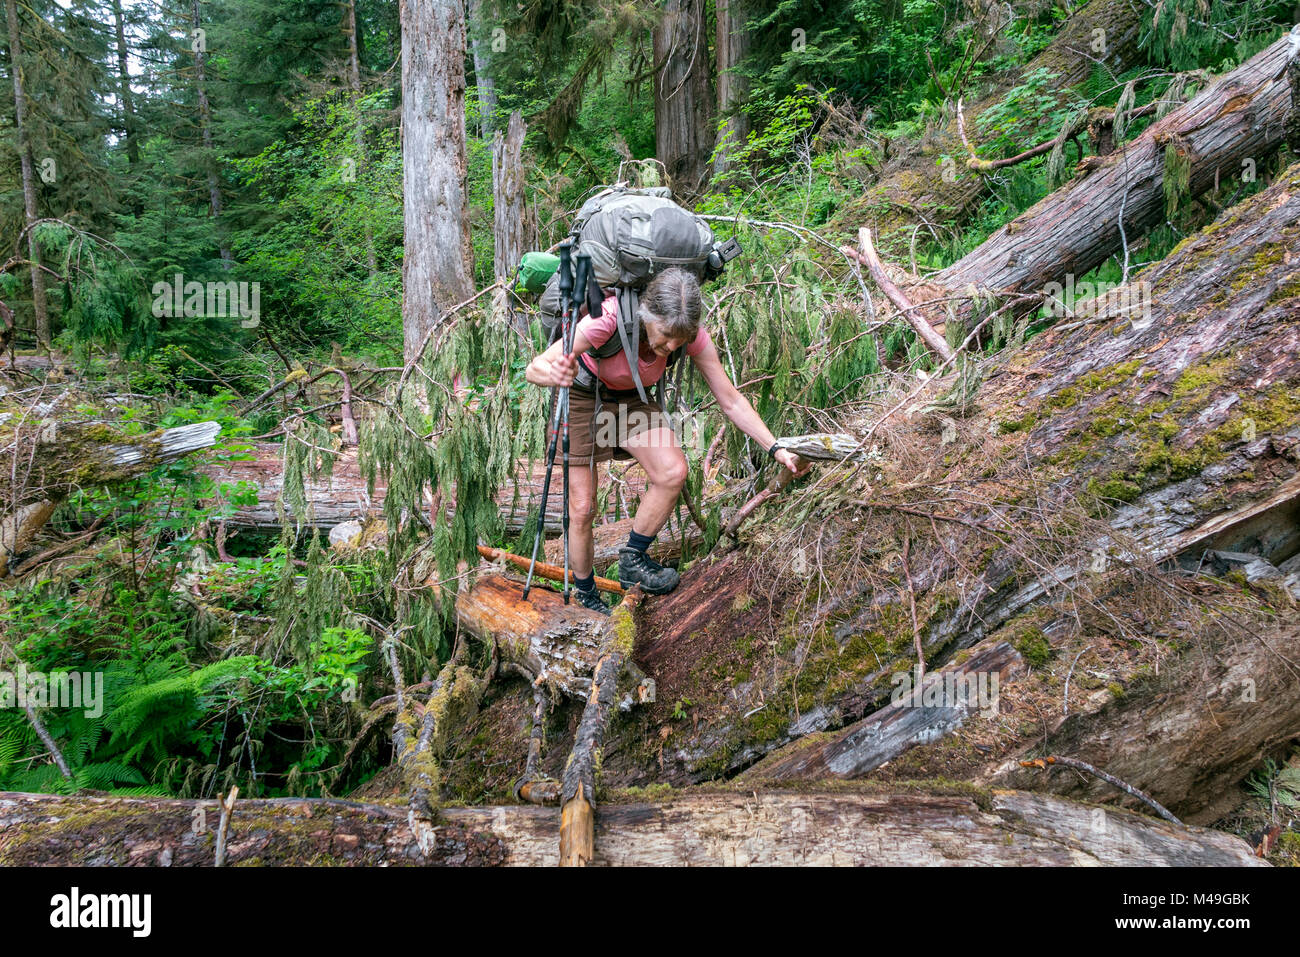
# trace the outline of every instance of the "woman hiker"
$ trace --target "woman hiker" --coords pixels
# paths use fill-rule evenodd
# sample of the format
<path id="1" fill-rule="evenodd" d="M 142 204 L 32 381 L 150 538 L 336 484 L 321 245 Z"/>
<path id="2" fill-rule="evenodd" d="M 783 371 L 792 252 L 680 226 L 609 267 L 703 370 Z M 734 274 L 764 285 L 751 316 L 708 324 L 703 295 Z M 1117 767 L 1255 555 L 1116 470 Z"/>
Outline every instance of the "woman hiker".
<path id="1" fill-rule="evenodd" d="M 648 594 L 664 594 L 678 586 L 679 573 L 652 560 L 646 552 L 668 518 L 688 475 L 688 465 L 668 419 L 657 406 L 640 399 L 624 352 L 600 359 L 582 355 L 618 335 L 617 298 L 612 294 L 604 300 L 600 316 L 581 318 L 575 329 L 571 354 L 566 357 L 558 340 L 531 361 L 526 371 L 527 381 L 541 387 L 570 386 L 570 478 L 569 483 L 570 559 L 581 604 L 609 615 L 610 609 L 595 590 L 593 563 L 594 484 L 592 463 L 635 457 L 650 482 L 636 513 L 627 544 L 619 549 L 619 582 L 626 588 L 638 583 Z M 801 475 L 795 454 L 775 449 L 776 439 L 728 377 L 711 338 L 701 321 L 702 301 L 698 280 L 690 273 L 675 267 L 656 274 L 640 297 L 638 319 L 642 324 L 638 360 L 640 379 L 647 390 L 665 374 L 668 356 L 684 344 L 729 422 L 770 452 L 781 465 Z M 601 390 L 601 413 L 594 429 L 595 392 L 575 382 L 580 363 Z"/>

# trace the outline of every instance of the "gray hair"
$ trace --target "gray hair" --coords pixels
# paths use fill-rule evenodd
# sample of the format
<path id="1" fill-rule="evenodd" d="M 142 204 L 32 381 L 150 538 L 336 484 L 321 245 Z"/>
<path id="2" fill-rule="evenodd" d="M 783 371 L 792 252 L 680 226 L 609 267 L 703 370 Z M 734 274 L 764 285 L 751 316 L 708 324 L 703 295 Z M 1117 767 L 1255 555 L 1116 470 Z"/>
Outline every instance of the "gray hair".
<path id="1" fill-rule="evenodd" d="M 670 267 L 652 278 L 641 295 L 638 317 L 641 321 L 658 321 L 665 335 L 673 339 L 694 340 L 701 326 L 702 300 L 699 282 L 694 275 L 678 267 Z"/>

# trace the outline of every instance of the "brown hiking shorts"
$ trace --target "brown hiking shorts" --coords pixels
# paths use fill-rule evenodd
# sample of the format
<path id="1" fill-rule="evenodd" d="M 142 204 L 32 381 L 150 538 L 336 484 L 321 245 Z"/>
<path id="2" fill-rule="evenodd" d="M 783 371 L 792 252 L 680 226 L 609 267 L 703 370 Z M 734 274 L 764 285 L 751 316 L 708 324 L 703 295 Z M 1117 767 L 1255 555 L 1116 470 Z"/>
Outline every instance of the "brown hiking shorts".
<path id="1" fill-rule="evenodd" d="M 592 425 L 595 412 L 595 395 L 572 387 L 570 391 L 569 408 L 570 461 L 577 465 L 615 460 L 629 460 L 634 456 L 619 444 L 633 436 L 657 428 L 671 430 L 671 423 L 655 403 L 641 401 L 635 390 L 628 392 L 602 391 L 600 413 Z"/>

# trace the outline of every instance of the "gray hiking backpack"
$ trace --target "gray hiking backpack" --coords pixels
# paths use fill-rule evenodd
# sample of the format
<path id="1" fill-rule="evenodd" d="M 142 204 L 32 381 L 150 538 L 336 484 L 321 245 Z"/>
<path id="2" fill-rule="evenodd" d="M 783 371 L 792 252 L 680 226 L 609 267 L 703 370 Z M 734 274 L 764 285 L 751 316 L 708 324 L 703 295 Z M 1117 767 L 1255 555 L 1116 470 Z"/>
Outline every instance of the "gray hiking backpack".
<path id="1" fill-rule="evenodd" d="M 703 282 L 716 278 L 742 250 L 734 238 L 719 245 L 705 221 L 672 201 L 669 187 L 633 188 L 617 186 L 605 188 L 582 205 L 570 231 L 575 255 L 591 255 L 592 277 L 585 295 L 589 315 L 598 315 L 605 297 L 611 289 L 618 299 L 618 335 L 588 353 L 599 360 L 624 351 L 641 401 L 648 401 L 638 370 L 640 323 L 637 319 L 640 293 L 656 273 L 673 266 L 687 270 Z M 557 272 L 548 282 L 539 300 L 543 325 L 551 342 L 558 336 L 562 311 Z M 580 362 L 576 384 L 585 389 L 598 391 L 598 383 Z M 684 347 L 670 355 L 669 366 L 679 361 Z M 664 404 L 662 387 L 657 396 L 661 409 Z"/>

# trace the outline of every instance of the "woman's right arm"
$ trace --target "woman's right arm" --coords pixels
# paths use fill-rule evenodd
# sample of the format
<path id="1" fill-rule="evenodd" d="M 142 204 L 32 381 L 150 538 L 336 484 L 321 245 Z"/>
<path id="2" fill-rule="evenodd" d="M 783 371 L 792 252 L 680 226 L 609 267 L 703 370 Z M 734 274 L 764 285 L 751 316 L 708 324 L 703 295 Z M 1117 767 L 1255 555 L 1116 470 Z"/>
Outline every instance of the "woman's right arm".
<path id="1" fill-rule="evenodd" d="M 591 348 L 591 344 L 580 330 L 575 330 L 572 353 L 566 357 L 562 352 L 562 344 L 558 339 L 531 361 L 525 371 L 526 380 L 535 385 L 546 387 L 571 385 L 578 370 L 577 357 Z"/>

